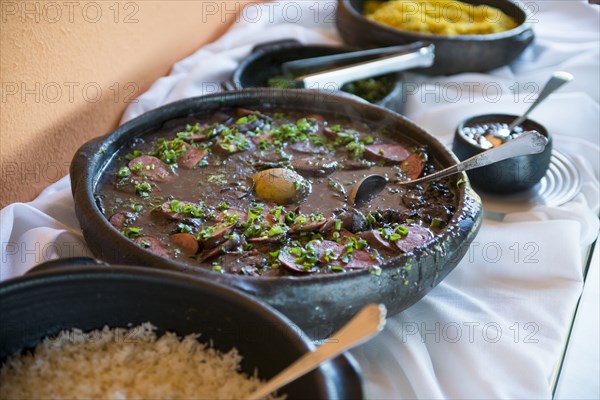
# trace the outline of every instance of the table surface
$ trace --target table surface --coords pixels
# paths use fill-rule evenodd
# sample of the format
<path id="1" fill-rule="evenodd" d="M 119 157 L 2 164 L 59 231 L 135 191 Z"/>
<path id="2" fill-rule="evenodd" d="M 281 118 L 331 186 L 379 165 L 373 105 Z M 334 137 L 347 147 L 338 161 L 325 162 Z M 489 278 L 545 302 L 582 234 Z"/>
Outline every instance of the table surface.
<path id="1" fill-rule="evenodd" d="M 572 328 L 561 359 L 557 366 L 555 376 L 552 381 L 553 391 L 553 397 L 557 399 L 600 399 L 600 391 L 598 382 L 600 375 L 600 356 L 599 347 L 589 344 L 600 343 L 599 317 L 600 291 L 600 246 L 597 239 L 589 248 L 584 257 L 584 267 L 585 285 L 576 311 L 573 317 Z"/>

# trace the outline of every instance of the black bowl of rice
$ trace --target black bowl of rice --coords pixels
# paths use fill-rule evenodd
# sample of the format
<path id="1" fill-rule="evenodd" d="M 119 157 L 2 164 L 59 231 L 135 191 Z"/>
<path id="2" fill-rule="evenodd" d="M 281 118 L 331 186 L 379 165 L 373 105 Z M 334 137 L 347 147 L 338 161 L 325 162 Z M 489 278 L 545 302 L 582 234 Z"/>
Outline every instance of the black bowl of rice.
<path id="1" fill-rule="evenodd" d="M 279 312 L 236 290 L 204 280 L 193 279 L 183 274 L 138 267 L 96 266 L 59 262 L 53 266 L 0 284 L 0 363 L 0 398 L 96 398 L 115 399 L 148 398 L 156 399 L 191 398 L 229 399 L 244 398 L 261 384 L 314 347 L 309 337 Z M 353 360 L 345 354 L 279 390 L 272 398 L 302 399 L 363 398 L 360 374 Z"/>

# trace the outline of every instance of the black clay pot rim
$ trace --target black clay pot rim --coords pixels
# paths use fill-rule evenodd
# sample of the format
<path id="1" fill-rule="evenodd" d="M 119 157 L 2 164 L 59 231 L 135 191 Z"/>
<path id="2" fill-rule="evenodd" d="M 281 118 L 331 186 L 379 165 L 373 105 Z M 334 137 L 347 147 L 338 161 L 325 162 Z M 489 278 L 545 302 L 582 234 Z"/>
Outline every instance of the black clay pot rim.
<path id="1" fill-rule="evenodd" d="M 151 282 L 167 283 L 179 287 L 187 287 L 221 297 L 225 297 L 236 303 L 249 305 L 270 322 L 283 324 L 287 327 L 296 326 L 289 318 L 266 303 L 233 287 L 198 277 L 192 280 L 188 274 L 175 271 L 150 268 L 132 265 L 118 265 L 102 266 L 71 264 L 69 259 L 59 259 L 51 268 L 33 272 L 0 282 L 0 296 L 6 295 L 6 291 L 17 290 L 27 290 L 33 286 L 40 285 L 50 285 L 64 283 L 65 281 L 105 279 L 116 279 L 120 281 L 128 281 L 136 283 Z M 302 336 L 303 347 L 308 351 L 316 349 L 311 341 L 307 340 Z M 61 263 L 69 267 L 62 269 Z M 289 333 L 297 333 L 291 329 Z"/>
<path id="2" fill-rule="evenodd" d="M 145 264 L 160 268 L 185 272 L 192 271 L 194 276 L 209 278 L 218 278 L 222 282 L 235 285 L 240 289 L 254 292 L 254 287 L 272 288 L 277 282 L 294 282 L 294 285 L 309 285 L 332 282 L 337 283 L 347 281 L 359 276 L 371 274 L 369 270 L 359 270 L 336 274 L 309 274 L 301 276 L 253 276 L 219 273 L 201 267 L 191 266 L 150 252 L 142 248 L 124 236 L 102 215 L 95 203 L 94 190 L 106 166 L 111 161 L 112 155 L 100 166 L 93 160 L 108 150 L 106 142 L 113 142 L 139 125 L 144 125 L 146 120 L 157 114 L 171 115 L 183 105 L 197 101 L 217 100 L 226 107 L 242 106 L 244 99 L 277 99 L 266 104 L 280 104 L 280 108 L 291 109 L 302 107 L 294 104 L 286 106 L 286 93 L 291 93 L 292 100 L 301 96 L 311 100 L 316 97 L 331 99 L 339 103 L 365 108 L 372 108 L 393 120 L 401 120 L 419 130 L 423 131 L 434 151 L 438 152 L 451 163 L 458 163 L 458 158 L 441 141 L 410 120 L 383 107 L 360 100 L 355 96 L 339 92 L 332 94 L 324 94 L 314 90 L 304 89 L 253 88 L 236 91 L 230 91 L 189 98 L 170 103 L 145 113 L 125 123 L 109 134 L 92 140 L 81 147 L 94 146 L 94 154 L 87 159 L 85 167 L 78 179 L 72 181 L 76 211 L 79 206 L 96 230 L 106 234 L 111 243 L 126 248 L 143 259 Z M 434 240 L 410 253 L 400 255 L 387 261 L 381 268 L 398 268 L 411 259 L 419 260 L 423 256 L 429 254 L 464 228 L 463 221 L 470 221 L 472 230 L 478 229 L 480 221 L 481 199 L 471 187 L 467 175 L 462 173 L 465 184 L 460 186 L 459 192 L 460 200 L 456 211 L 442 234 L 436 236 Z M 139 136 L 150 130 L 146 129 Z"/>
<path id="3" fill-rule="evenodd" d="M 242 61 L 234 71 L 232 75 L 232 80 L 235 86 L 240 89 L 246 89 L 257 88 L 244 86 L 241 79 L 242 75 L 246 72 L 250 64 L 254 62 L 258 59 L 267 55 L 276 54 L 282 50 L 301 48 L 304 49 L 311 49 L 317 51 L 321 50 L 328 51 L 335 51 L 339 50 L 339 53 L 357 51 L 361 49 L 345 45 L 311 44 L 306 45 L 295 41 L 290 41 L 286 43 L 276 43 L 271 48 L 267 42 L 264 46 L 252 53 Z M 341 90 L 336 91 L 348 96 L 353 96 L 369 104 L 380 105 L 384 104 L 396 96 L 403 85 L 402 80 L 403 75 L 401 71 L 396 73 L 388 74 L 385 75 L 394 75 L 396 78 L 395 84 L 384 97 L 377 102 L 372 103 L 361 97 Z"/>
<path id="4" fill-rule="evenodd" d="M 455 131 L 455 135 L 463 144 L 468 146 L 472 150 L 480 152 L 488 150 L 474 143 L 466 137 L 462 132 L 465 126 L 479 119 L 489 119 L 497 117 L 501 118 L 505 118 L 510 122 L 520 117 L 520 115 L 516 115 L 497 113 L 491 113 L 489 114 L 483 114 L 470 117 L 460 122 Z M 541 130 L 535 130 L 547 138 L 549 142 L 552 141 L 552 137 L 544 126 L 540 123 L 528 117 L 524 122 L 520 124 L 522 126 L 528 123 L 539 126 Z"/>
<path id="5" fill-rule="evenodd" d="M 506 31 L 488 34 L 451 35 L 428 34 L 394 28 L 369 19 L 356 10 L 350 3 L 349 0 L 338 0 L 338 6 L 343 3 L 343 7 L 356 18 L 361 19 L 371 24 L 381 30 L 391 33 L 401 34 L 415 39 L 415 41 L 425 41 L 433 39 L 442 40 L 447 40 L 459 42 L 466 41 L 488 41 L 516 36 L 525 31 L 531 28 L 531 24 L 527 22 L 528 14 L 510 0 L 505 1 L 511 4 L 522 13 L 523 18 L 523 22 L 514 28 Z M 480 4 L 486 4 L 483 0 Z"/>

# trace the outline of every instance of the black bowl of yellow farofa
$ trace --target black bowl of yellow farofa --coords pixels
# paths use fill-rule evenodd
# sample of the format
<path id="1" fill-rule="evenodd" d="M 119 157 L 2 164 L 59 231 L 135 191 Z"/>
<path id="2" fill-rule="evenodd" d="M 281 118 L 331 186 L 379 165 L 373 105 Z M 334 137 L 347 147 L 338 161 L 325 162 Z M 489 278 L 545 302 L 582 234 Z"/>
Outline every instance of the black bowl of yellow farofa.
<path id="1" fill-rule="evenodd" d="M 421 71 L 428 74 L 443 74 L 447 75 L 465 72 L 484 72 L 506 65 L 516 59 L 535 38 L 530 22 L 531 18 L 525 9 L 510 0 L 466 0 L 462 1 L 432 0 L 419 1 L 405 0 L 386 1 L 378 0 L 338 0 L 336 22 L 340 35 L 348 45 L 364 47 L 382 47 L 422 41 L 427 41 L 435 45 L 436 53 L 434 65 Z"/>
<path id="2" fill-rule="evenodd" d="M 139 267 L 85 265 L 83 260 L 59 260 L 51 266 L 0 284 L 0 311 L 2 318 L 0 329 L 0 398 L 14 399 L 49 398 L 133 398 L 174 399 L 178 398 L 243 399 L 259 385 L 259 380 L 267 380 L 314 347 L 310 338 L 279 312 L 238 291 L 206 280 L 194 279 L 179 273 Z M 324 364 L 314 371 L 279 390 L 272 398 L 303 399 L 363 398 L 360 374 L 352 359 L 344 355 Z"/>

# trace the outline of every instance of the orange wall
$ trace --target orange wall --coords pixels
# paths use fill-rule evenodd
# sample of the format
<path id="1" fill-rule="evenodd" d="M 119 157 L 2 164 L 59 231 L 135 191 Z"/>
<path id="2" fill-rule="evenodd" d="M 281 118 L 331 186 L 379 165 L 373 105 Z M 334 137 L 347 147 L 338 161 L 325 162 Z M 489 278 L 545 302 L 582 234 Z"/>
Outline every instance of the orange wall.
<path id="1" fill-rule="evenodd" d="M 244 1 L 102 1 L 14 1 L 0 0 L 0 144 L 1 174 L 0 207 L 16 201 L 30 201 L 45 187 L 67 174 L 70 161 L 76 149 L 90 138 L 107 133 L 114 128 L 127 104 L 159 77 L 167 73 L 173 63 L 191 53 L 201 45 L 213 40 L 225 31 Z"/>

